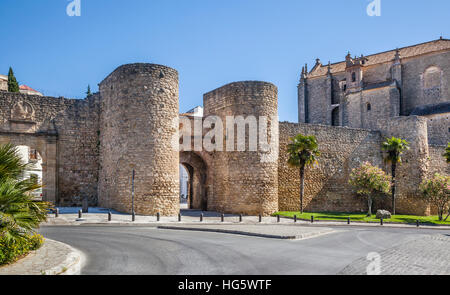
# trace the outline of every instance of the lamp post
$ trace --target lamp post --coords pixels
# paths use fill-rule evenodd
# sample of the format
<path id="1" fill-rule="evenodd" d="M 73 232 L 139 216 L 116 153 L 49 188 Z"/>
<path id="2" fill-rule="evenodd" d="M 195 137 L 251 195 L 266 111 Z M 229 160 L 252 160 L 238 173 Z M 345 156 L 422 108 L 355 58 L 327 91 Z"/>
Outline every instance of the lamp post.
<path id="1" fill-rule="evenodd" d="M 132 213 L 133 215 L 135 211 L 134 208 L 134 194 L 135 196 L 134 187 L 135 175 L 135 171 L 133 168 L 132 173 L 132 194 L 131 192 L 132 200 Z"/>

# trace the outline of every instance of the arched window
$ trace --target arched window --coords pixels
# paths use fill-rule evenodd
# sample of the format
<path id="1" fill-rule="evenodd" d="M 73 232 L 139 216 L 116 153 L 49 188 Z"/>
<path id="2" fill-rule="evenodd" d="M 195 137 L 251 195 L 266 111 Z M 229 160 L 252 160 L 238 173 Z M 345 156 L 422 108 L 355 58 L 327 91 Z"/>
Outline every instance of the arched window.
<path id="1" fill-rule="evenodd" d="M 367 103 L 367 111 L 371 111 L 372 107 L 370 103 Z"/>
<path id="2" fill-rule="evenodd" d="M 423 78 L 423 92 L 424 98 L 427 103 L 435 103 L 441 101 L 441 89 L 442 75 L 442 71 L 439 67 L 435 66 L 431 66 L 424 71 Z"/>
<path id="3" fill-rule="evenodd" d="M 332 126 L 340 126 L 339 115 L 339 107 L 337 107 L 333 109 L 332 114 L 332 121 L 331 119 Z"/>
<path id="4" fill-rule="evenodd" d="M 441 84 L 441 80 L 442 72 L 440 68 L 435 66 L 431 66 L 425 70 L 423 77 L 424 83 L 424 89 L 430 89 L 438 87 L 440 88 Z"/>

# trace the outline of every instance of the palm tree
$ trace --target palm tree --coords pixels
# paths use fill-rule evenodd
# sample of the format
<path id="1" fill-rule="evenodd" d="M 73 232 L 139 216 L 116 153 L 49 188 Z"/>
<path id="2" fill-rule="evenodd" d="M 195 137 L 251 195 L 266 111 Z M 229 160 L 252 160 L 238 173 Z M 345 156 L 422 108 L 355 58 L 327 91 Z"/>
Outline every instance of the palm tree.
<path id="1" fill-rule="evenodd" d="M 33 179 L 21 179 L 23 174 L 28 167 L 28 164 L 22 163 L 20 156 L 18 154 L 17 149 L 10 144 L 0 146 L 0 236 L 4 238 L 7 242 L 14 242 L 18 240 L 27 238 L 29 234 L 33 233 L 34 229 L 38 228 L 40 223 L 46 220 L 47 211 L 51 205 L 45 202 L 34 202 L 31 192 L 41 187 Z"/>
<path id="2" fill-rule="evenodd" d="M 395 215 L 396 213 L 396 200 L 395 196 L 396 188 L 396 169 L 398 164 L 401 163 L 401 157 L 404 151 L 409 150 L 409 143 L 402 139 L 393 137 L 385 140 L 382 145 L 382 150 L 386 152 L 385 161 L 391 164 L 392 186 L 391 188 L 392 192 L 392 214 Z"/>
<path id="3" fill-rule="evenodd" d="M 292 142 L 288 146 L 288 150 L 289 156 L 288 163 L 291 167 L 295 167 L 299 168 L 300 174 L 300 208 L 301 214 L 303 214 L 304 180 L 305 171 L 305 167 L 314 165 L 317 161 L 316 159 L 321 155 L 318 148 L 318 144 L 315 136 L 306 136 L 299 134 L 292 138 Z"/>
<path id="4" fill-rule="evenodd" d="M 448 164 L 449 162 L 450 164 L 450 143 L 448 143 L 448 145 L 443 156 L 444 156 Z"/>

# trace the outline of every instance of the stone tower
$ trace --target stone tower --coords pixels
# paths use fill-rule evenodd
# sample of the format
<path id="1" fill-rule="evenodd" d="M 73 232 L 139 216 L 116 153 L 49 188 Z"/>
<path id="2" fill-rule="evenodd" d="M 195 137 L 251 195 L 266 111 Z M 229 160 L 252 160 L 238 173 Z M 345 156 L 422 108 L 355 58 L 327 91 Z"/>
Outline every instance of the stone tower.
<path id="1" fill-rule="evenodd" d="M 208 210 L 215 210 L 228 213 L 261 214 L 268 215 L 278 211 L 278 130 L 277 87 L 270 83 L 253 81 L 247 81 L 228 84 L 204 95 L 205 117 L 216 116 L 220 118 L 224 126 L 224 146 L 228 140 L 233 141 L 234 145 L 234 151 L 223 151 L 215 152 L 213 159 L 214 186 L 212 194 L 208 199 Z M 249 145 L 250 129 L 255 129 L 255 125 L 251 123 L 251 117 L 255 118 L 259 129 L 263 125 L 268 126 L 266 131 L 269 147 L 265 148 L 258 142 L 257 150 L 252 151 Z M 233 136 L 226 127 L 235 125 L 230 120 L 231 116 L 237 123 L 240 119 L 241 126 L 249 122 L 245 129 L 245 151 L 238 150 L 237 143 L 238 129 L 233 127 L 234 133 L 234 140 L 229 139 Z M 261 118 L 267 118 L 267 125 Z"/>
<path id="2" fill-rule="evenodd" d="M 135 169 L 135 191 L 134 206 L 136 214 L 153 215 L 159 212 L 163 215 L 176 215 L 179 211 L 179 153 L 172 145 L 173 139 L 178 137 L 178 125 L 179 103 L 178 74 L 176 70 L 164 66 L 151 64 L 128 64 L 118 68 L 99 84 L 101 98 L 100 145 L 99 205 L 128 213 L 132 211 L 132 170 Z"/>

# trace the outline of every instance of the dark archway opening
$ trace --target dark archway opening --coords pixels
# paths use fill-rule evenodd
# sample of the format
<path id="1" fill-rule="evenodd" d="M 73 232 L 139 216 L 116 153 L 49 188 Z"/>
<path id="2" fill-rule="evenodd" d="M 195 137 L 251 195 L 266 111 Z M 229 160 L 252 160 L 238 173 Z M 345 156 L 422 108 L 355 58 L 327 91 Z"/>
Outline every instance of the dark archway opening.
<path id="1" fill-rule="evenodd" d="M 198 155 L 192 152 L 180 152 L 180 197 L 181 209 L 185 203 L 188 209 L 207 211 L 207 191 L 206 187 L 207 177 L 207 168 L 202 158 Z"/>

